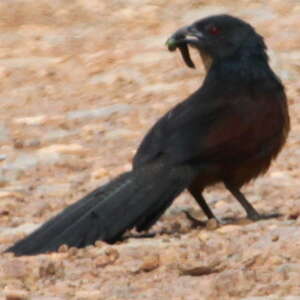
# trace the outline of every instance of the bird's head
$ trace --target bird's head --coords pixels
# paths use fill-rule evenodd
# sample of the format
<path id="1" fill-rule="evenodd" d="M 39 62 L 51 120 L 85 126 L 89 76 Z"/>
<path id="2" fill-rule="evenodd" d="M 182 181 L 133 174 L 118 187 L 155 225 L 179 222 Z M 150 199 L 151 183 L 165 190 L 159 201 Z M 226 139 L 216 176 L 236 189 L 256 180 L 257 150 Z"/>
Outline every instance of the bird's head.
<path id="1" fill-rule="evenodd" d="M 256 33 L 253 27 L 249 24 L 238 18 L 228 15 L 215 15 L 199 20 L 188 26 L 179 29 L 168 39 L 166 43 L 170 51 L 174 51 L 178 48 L 180 50 L 185 61 L 188 66 L 193 68 L 194 64 L 191 59 L 188 49 L 188 46 L 195 48 L 199 51 L 202 58 L 207 69 L 210 67 L 212 61 L 236 55 L 240 55 L 239 50 L 246 47 L 253 51 L 260 51 L 264 52 L 266 48 L 262 37 Z"/>

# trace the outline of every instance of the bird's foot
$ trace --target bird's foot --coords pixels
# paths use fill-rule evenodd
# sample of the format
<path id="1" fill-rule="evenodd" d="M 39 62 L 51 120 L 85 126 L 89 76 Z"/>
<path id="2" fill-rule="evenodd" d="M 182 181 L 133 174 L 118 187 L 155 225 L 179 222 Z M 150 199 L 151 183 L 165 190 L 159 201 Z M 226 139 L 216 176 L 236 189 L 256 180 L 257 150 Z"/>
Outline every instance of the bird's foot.
<path id="1" fill-rule="evenodd" d="M 192 228 L 201 227 L 206 227 L 206 222 L 202 221 L 201 221 L 197 219 L 193 216 L 192 216 L 190 212 L 186 210 L 183 211 L 186 216 L 187 219 L 191 222 L 191 226 Z"/>
<path id="2" fill-rule="evenodd" d="M 247 216 L 247 218 L 253 221 L 265 220 L 275 218 L 281 217 L 283 215 L 279 213 L 262 214 L 256 213 L 249 213 Z"/>
<path id="3" fill-rule="evenodd" d="M 191 213 L 187 211 L 183 211 L 185 214 L 187 218 L 191 223 L 191 227 L 193 228 L 197 228 L 200 227 L 210 229 L 214 229 L 218 227 L 219 227 L 219 225 L 223 224 L 223 221 L 218 220 L 217 218 L 213 218 L 209 219 L 206 221 L 201 221 L 196 218 L 190 214 Z"/>

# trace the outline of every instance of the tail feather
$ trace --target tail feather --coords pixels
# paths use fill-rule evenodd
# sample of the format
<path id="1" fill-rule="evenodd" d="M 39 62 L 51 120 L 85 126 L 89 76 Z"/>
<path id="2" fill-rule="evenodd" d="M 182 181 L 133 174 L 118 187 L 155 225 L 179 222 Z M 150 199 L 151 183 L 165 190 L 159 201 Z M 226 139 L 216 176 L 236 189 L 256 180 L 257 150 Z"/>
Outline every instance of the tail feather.
<path id="1" fill-rule="evenodd" d="M 157 163 L 123 174 L 109 183 L 97 189 L 69 207 L 43 225 L 34 232 L 8 249 L 7 252 L 13 252 L 17 255 L 29 255 L 47 252 L 57 250 L 61 244 L 66 244 L 70 246 L 81 247 L 92 244 L 97 240 L 102 240 L 112 243 L 118 240 L 124 232 L 136 226 L 138 230 L 142 230 L 147 229 L 152 226 L 163 213 L 171 204 L 176 196 L 184 190 L 191 182 L 195 175 L 194 170 L 188 166 L 184 166 L 168 167 L 163 164 Z"/>
<path id="2" fill-rule="evenodd" d="M 49 241 L 53 239 L 63 231 L 67 229 L 79 220 L 85 212 L 91 210 L 95 205 L 95 201 L 99 202 L 103 201 L 108 194 L 119 186 L 129 175 L 129 173 L 124 173 L 113 181 L 100 187 L 73 204 L 69 206 L 57 215 L 49 220 L 27 237 L 19 241 L 10 248 L 5 251 L 8 252 L 12 252 L 17 255 L 28 254 L 32 254 L 46 252 L 47 250 L 43 251 L 42 247 L 44 242 L 44 248 L 46 248 L 47 241 Z M 70 238 L 82 231 L 83 230 L 77 227 L 77 230 L 71 234 Z M 81 241 L 78 239 L 77 243 L 73 242 L 75 246 L 80 246 Z M 56 249 L 49 249 L 49 251 Z"/>

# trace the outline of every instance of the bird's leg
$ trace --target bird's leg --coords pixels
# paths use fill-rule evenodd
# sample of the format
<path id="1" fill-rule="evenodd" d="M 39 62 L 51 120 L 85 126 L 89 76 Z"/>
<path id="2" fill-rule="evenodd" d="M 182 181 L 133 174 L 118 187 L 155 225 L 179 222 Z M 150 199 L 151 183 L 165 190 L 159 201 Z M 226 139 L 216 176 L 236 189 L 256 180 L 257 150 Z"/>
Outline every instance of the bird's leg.
<path id="1" fill-rule="evenodd" d="M 201 192 L 199 192 L 191 187 L 190 186 L 189 190 L 192 195 L 207 217 L 209 219 L 215 219 L 218 221 L 217 219 L 206 202 Z M 185 211 L 186 217 L 192 222 L 192 226 L 194 227 L 201 226 L 206 226 L 206 222 L 205 222 L 198 220 L 191 215 L 188 211 Z"/>
<path id="2" fill-rule="evenodd" d="M 226 187 L 231 193 L 239 202 L 242 205 L 246 212 L 248 218 L 255 221 L 265 219 L 275 218 L 280 216 L 281 215 L 277 213 L 269 214 L 259 214 L 253 206 L 252 206 L 241 192 L 238 187 L 237 187 L 226 182 L 224 182 L 224 183 Z"/>
<path id="3" fill-rule="evenodd" d="M 196 201 L 203 211 L 209 220 L 210 219 L 216 219 L 215 215 L 213 213 L 207 203 L 202 194 L 198 194 L 196 195 L 191 192 Z"/>

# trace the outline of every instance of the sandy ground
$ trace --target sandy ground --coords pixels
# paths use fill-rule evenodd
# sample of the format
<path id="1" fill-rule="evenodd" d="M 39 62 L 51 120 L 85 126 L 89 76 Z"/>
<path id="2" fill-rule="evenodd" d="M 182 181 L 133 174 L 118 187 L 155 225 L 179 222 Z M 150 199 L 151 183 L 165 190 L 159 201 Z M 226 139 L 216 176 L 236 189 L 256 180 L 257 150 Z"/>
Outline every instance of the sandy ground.
<path id="1" fill-rule="evenodd" d="M 11 254 L 0 255 L 0 299 L 60 300 L 65 299 L 110 299 L 114 300 L 149 299 L 195 300 L 210 299 L 279 299 L 300 300 L 300 187 L 299 183 L 300 137 L 300 2 L 296 0 L 247 1 L 113 0 L 108 1 L 92 0 L 55 0 L 2 0 L 0 4 L 0 112 L 0 251 L 4 249 L 89 191 L 129 168 L 132 156 L 143 135 L 160 115 L 193 92 L 203 79 L 204 70 L 197 56 L 197 70 L 186 69 L 178 53 L 169 53 L 164 46 L 165 39 L 180 26 L 207 15 L 228 12 L 250 21 L 266 39 L 273 67 L 286 85 L 290 107 L 292 129 L 287 145 L 267 174 L 244 188 L 247 197 L 261 212 L 279 212 L 284 215 L 278 219 L 252 223 L 243 219 L 243 211 L 221 185 L 206 191 L 205 195 L 217 216 L 240 218 L 237 223 L 216 228 L 211 224 L 205 229 L 193 229 L 183 213 L 185 208 L 201 219 L 205 219 L 190 196 L 184 192 L 151 231 L 158 233 L 152 238 L 131 238 L 117 245 L 110 246 L 100 242 L 86 249 L 61 249 L 60 253 L 15 259 Z"/>

